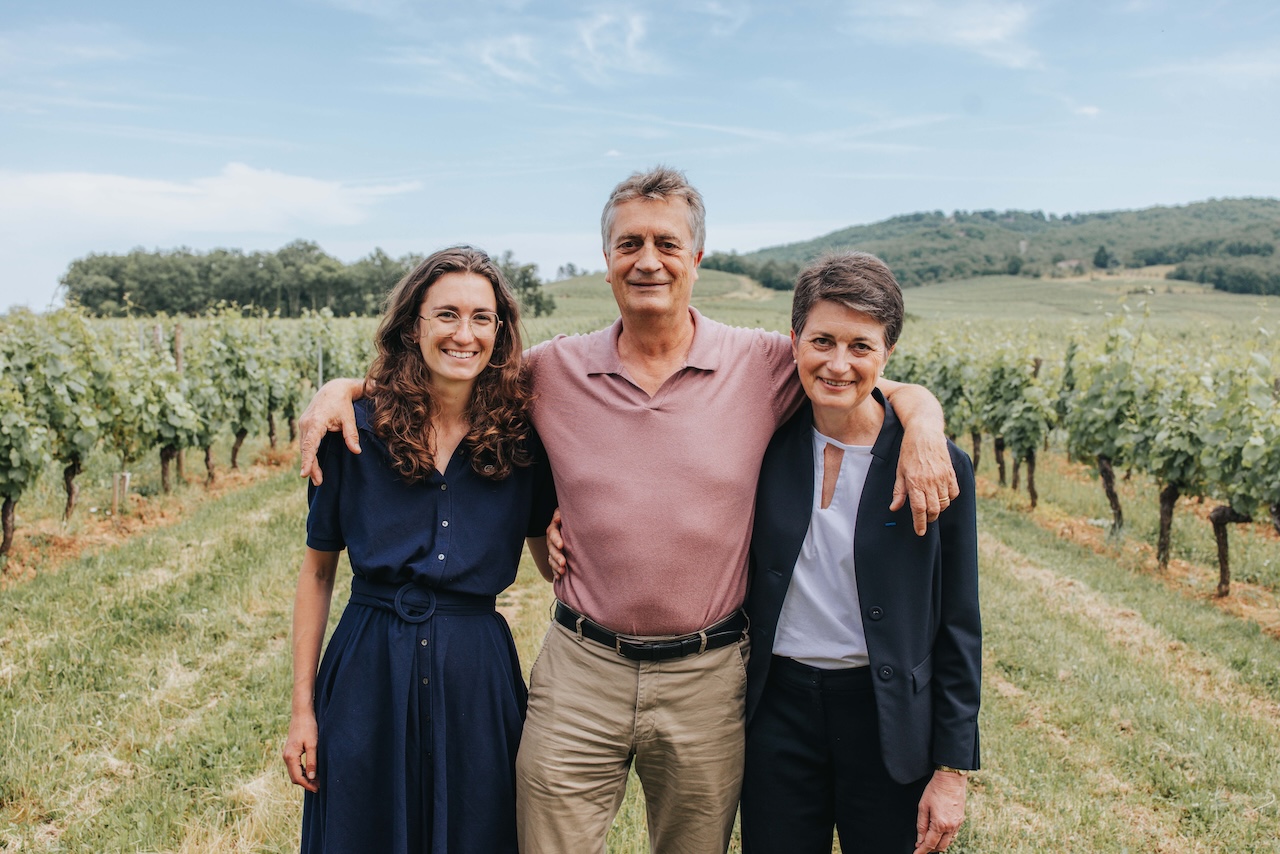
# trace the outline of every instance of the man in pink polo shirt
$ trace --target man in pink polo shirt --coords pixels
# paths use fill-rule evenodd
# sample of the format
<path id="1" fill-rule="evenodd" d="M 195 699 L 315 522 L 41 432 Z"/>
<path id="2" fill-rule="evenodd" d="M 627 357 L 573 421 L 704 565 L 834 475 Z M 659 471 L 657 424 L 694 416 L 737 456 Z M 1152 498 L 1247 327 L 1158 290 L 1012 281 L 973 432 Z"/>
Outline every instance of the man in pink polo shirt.
<path id="1" fill-rule="evenodd" d="M 533 420 L 551 459 L 562 514 L 564 550 L 572 569 L 552 571 L 545 554 L 534 555 L 558 596 L 554 618 L 531 674 L 528 713 L 517 765 L 519 845 L 524 854 L 601 851 L 633 764 L 645 790 L 651 847 L 655 852 L 724 852 L 728 845 L 741 784 L 747 643 L 742 606 L 747 584 L 747 554 L 759 465 L 770 437 L 801 399 L 787 337 L 732 327 L 705 318 L 689 305 L 706 234 L 702 196 L 677 171 L 660 167 L 617 185 L 601 216 L 607 276 L 622 315 L 610 328 L 589 335 L 555 338 L 526 352 L 535 394 Z M 938 406 L 920 387 L 883 383 L 906 427 L 903 458 L 918 529 L 956 494 Z M 326 428 L 344 423 L 354 387 L 350 383 L 324 391 L 302 420 L 304 474 L 313 473 L 309 454 Z"/>

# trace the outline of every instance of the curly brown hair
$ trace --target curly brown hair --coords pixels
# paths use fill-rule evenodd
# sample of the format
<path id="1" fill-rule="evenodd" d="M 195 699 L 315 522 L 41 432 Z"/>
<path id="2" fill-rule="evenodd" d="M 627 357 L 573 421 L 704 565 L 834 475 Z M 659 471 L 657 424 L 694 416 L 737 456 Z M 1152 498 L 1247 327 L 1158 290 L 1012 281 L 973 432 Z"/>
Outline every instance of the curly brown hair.
<path id="1" fill-rule="evenodd" d="M 522 350 L 518 303 L 496 264 L 482 251 L 469 246 L 457 246 L 432 253 L 389 292 L 375 340 L 377 354 L 366 376 L 366 390 L 372 404 L 371 423 L 375 433 L 386 442 L 394 468 L 407 482 L 425 481 L 436 467 L 428 440 L 429 426 L 438 409 L 431 393 L 431 375 L 416 339 L 420 308 L 430 286 L 449 272 L 473 273 L 487 279 L 493 286 L 500 326 L 488 366 L 477 376 L 468 409 L 469 431 L 463 442 L 471 449 L 472 468 L 483 477 L 499 481 L 509 476 L 514 466 L 527 466 L 532 461 L 524 441 L 529 433 L 529 387 L 520 367 Z"/>

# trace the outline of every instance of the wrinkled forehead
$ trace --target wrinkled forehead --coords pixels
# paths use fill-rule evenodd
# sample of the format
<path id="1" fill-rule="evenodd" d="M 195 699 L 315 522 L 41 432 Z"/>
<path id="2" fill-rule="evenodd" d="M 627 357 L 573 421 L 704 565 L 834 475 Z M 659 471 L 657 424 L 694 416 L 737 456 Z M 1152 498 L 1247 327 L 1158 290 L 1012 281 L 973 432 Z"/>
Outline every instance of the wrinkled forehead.
<path id="1" fill-rule="evenodd" d="M 608 230 L 606 250 L 623 234 L 649 234 L 678 237 L 685 245 L 691 245 L 693 238 L 693 213 L 686 200 L 680 197 L 668 197 L 660 199 L 652 199 L 640 197 L 621 202 L 611 208 L 607 222 Z"/>

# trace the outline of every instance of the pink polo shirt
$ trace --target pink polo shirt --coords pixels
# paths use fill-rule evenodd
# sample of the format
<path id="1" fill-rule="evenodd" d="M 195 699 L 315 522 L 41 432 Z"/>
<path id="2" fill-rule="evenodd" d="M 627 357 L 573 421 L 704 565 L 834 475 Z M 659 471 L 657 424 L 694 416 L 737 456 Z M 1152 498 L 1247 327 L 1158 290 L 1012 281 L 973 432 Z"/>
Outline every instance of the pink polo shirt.
<path id="1" fill-rule="evenodd" d="M 533 422 L 550 456 L 571 570 L 555 584 L 556 596 L 568 606 L 616 632 L 645 636 L 689 633 L 716 623 L 741 606 L 746 593 L 748 549 L 760 463 L 772 433 L 796 408 L 802 395 L 788 339 L 776 333 L 726 326 L 690 309 L 696 329 L 685 366 L 668 379 L 652 398 L 630 380 L 617 352 L 621 318 L 608 329 L 585 335 L 555 337 L 526 353 L 534 388 Z"/>

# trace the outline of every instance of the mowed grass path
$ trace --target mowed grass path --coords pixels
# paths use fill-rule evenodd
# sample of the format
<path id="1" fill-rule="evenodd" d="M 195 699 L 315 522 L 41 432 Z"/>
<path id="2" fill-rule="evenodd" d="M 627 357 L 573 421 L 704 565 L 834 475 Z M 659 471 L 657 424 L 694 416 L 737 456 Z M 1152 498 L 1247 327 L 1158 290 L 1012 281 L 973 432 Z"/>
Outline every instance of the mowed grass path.
<path id="1" fill-rule="evenodd" d="M 13 587 L 0 600 L 0 845 L 6 851 L 292 851 L 296 846 L 301 794 L 288 785 L 278 755 L 288 722 L 290 608 L 305 515 L 304 488 L 289 471 L 199 506 L 187 519 Z M 1277 852 L 1280 844 L 1280 645 L 1255 626 L 1053 535 L 998 497 L 981 501 L 983 596 L 986 637 L 983 749 L 986 767 L 971 784 L 970 819 L 954 851 Z M 546 625 L 550 591 L 527 564 L 500 605 L 511 620 L 526 668 L 532 662 Z M 633 789 L 610 839 L 609 851 L 645 851 L 642 798 Z"/>

